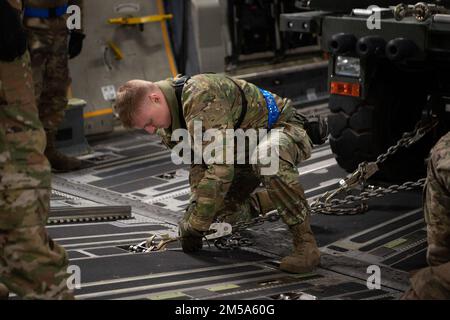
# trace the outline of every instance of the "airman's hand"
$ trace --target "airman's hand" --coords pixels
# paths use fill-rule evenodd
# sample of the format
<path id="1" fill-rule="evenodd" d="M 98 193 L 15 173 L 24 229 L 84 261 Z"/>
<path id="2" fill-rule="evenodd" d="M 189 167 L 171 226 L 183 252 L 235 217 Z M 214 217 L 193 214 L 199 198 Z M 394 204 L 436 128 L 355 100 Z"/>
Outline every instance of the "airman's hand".
<path id="1" fill-rule="evenodd" d="M 201 250 L 203 245 L 202 241 L 203 235 L 200 231 L 195 230 L 189 223 L 189 222 L 184 219 L 179 222 L 179 235 L 183 251 L 186 253 L 195 252 Z"/>

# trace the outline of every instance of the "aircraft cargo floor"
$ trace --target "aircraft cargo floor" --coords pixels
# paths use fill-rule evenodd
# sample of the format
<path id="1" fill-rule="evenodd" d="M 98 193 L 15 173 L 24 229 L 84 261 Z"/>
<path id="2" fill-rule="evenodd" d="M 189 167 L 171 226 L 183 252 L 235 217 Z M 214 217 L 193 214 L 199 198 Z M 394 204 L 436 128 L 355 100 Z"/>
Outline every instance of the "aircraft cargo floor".
<path id="1" fill-rule="evenodd" d="M 49 234 L 68 251 L 71 265 L 79 266 L 81 273 L 81 288 L 74 291 L 78 299 L 278 299 L 297 299 L 305 293 L 320 299 L 397 299 L 408 286 L 408 271 L 425 266 L 426 232 L 421 206 L 421 190 L 403 192 L 369 201 L 369 211 L 363 215 L 351 216 L 335 216 L 313 215 L 312 227 L 322 252 L 321 267 L 311 274 L 293 275 L 278 270 L 279 259 L 290 252 L 291 238 L 286 226 L 282 222 L 266 223 L 247 230 L 244 235 L 252 240 L 252 246 L 229 250 L 221 250 L 205 243 L 202 252 L 188 255 L 182 252 L 178 243 L 172 243 L 166 251 L 147 253 L 131 253 L 128 248 L 155 234 L 158 240 L 163 235 L 176 235 L 178 222 L 189 200 L 188 166 L 172 164 L 169 152 L 162 147 L 156 138 L 140 132 L 125 132 L 100 140 L 90 142 L 95 152 L 87 156 L 96 166 L 77 172 L 53 175 L 52 210 L 48 227 Z M 336 163 L 328 144 L 314 149 L 312 157 L 299 166 L 300 178 L 309 201 L 321 194 L 336 187 L 340 178 L 347 175 Z M 369 290 L 366 282 L 371 275 L 366 268 L 374 264 L 381 268 L 381 288 Z"/>

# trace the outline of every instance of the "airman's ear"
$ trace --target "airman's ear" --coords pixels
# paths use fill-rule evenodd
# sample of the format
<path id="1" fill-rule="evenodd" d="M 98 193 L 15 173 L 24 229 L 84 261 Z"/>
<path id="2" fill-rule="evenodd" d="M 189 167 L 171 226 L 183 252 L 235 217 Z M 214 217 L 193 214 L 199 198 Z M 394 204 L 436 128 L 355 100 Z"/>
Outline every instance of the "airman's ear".
<path id="1" fill-rule="evenodd" d="M 153 92 L 150 96 L 152 102 L 155 103 L 159 103 L 161 99 L 160 98 L 158 94 L 154 93 Z"/>

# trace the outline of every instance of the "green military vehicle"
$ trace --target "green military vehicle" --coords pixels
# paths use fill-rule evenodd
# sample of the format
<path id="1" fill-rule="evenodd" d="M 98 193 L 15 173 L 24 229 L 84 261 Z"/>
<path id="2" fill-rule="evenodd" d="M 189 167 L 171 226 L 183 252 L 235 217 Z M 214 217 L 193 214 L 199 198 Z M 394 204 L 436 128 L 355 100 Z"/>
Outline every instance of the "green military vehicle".
<path id="1" fill-rule="evenodd" d="M 329 107 L 331 112 L 328 118 L 330 133 L 330 144 L 339 165 L 350 172 L 356 169 L 361 162 L 374 160 L 397 142 L 404 132 L 412 131 L 420 119 L 437 119 L 440 123 L 421 140 L 389 157 L 380 167 L 376 177 L 386 180 L 407 180 L 425 175 L 425 160 L 431 147 L 441 135 L 449 130 L 450 106 L 450 0 L 444 0 L 421 4 L 415 1 L 369 0 L 348 0 L 342 1 L 320 0 L 297 1 L 297 5 L 302 12 L 280 15 L 281 30 L 319 35 L 322 50 L 329 54 L 329 86 L 330 92 Z"/>

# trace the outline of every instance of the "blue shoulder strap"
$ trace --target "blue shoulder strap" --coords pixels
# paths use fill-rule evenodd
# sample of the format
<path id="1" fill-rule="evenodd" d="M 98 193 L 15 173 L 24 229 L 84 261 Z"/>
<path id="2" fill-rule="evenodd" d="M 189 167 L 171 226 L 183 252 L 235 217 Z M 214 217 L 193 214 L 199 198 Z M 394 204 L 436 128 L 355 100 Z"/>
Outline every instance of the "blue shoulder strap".
<path id="1" fill-rule="evenodd" d="M 259 88 L 265 99 L 268 111 L 268 129 L 271 129 L 272 127 L 277 121 L 280 115 L 274 96 L 269 92 L 261 88 Z"/>

